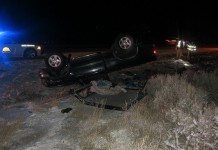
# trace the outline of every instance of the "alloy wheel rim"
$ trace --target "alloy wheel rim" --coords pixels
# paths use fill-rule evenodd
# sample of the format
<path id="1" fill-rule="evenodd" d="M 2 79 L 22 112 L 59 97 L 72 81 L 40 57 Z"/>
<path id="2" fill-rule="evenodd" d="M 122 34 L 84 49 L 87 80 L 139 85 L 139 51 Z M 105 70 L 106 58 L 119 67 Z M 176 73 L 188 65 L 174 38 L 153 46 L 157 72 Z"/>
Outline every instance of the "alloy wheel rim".
<path id="1" fill-rule="evenodd" d="M 125 50 L 130 48 L 132 44 L 131 39 L 127 37 L 122 37 L 119 42 L 120 47 L 123 49 L 125 49 Z"/>
<path id="2" fill-rule="evenodd" d="M 53 67 L 57 67 L 60 66 L 61 62 L 61 58 L 57 55 L 52 55 L 49 59 L 48 61 L 49 65 Z"/>

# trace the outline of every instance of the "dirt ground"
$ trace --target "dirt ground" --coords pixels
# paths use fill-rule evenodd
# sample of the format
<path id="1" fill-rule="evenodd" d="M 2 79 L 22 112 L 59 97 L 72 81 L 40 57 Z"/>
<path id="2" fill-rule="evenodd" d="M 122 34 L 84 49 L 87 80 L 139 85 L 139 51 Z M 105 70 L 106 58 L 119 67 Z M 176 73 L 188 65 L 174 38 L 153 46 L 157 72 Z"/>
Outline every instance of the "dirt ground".
<path id="1" fill-rule="evenodd" d="M 14 121 L 17 120 L 21 121 L 22 127 L 11 136 L 8 141 L 0 142 L 0 149 L 21 150 L 61 150 L 59 149 L 67 150 L 82 149 L 79 147 L 80 137 L 79 129 L 82 125 L 84 118 L 90 115 L 93 110 L 93 106 L 85 105 L 82 103 L 71 94 L 69 94 L 69 89 L 78 87 L 78 84 L 63 86 L 51 87 L 53 88 L 44 87 L 41 83 L 38 74 L 39 70 L 44 67 L 44 62 L 42 58 L 34 60 L 13 60 L 6 62 L 0 62 L 0 119 L 0 123 L 6 122 L 9 124 Z M 214 70 L 218 64 L 218 53 L 201 53 L 197 54 L 195 53 L 190 61 L 184 60 L 174 60 L 174 54 L 162 55 L 158 56 L 158 61 L 145 64 L 134 68 L 131 70 L 150 70 L 156 73 L 176 73 L 185 69 L 190 69 L 197 70 L 202 69 L 208 71 Z M 102 118 L 96 125 L 107 122 L 110 118 L 115 118 L 122 115 L 123 111 L 109 110 L 105 110 Z M 122 141 L 117 132 L 117 142 L 122 145 Z M 71 110 L 67 113 L 62 113 L 62 109 L 71 108 Z M 114 77 L 116 72 L 109 74 Z M 129 148 L 124 146 L 120 149 L 127 149 Z M 97 145 L 101 145 L 100 141 Z M 84 117 L 78 117 L 82 115 Z"/>

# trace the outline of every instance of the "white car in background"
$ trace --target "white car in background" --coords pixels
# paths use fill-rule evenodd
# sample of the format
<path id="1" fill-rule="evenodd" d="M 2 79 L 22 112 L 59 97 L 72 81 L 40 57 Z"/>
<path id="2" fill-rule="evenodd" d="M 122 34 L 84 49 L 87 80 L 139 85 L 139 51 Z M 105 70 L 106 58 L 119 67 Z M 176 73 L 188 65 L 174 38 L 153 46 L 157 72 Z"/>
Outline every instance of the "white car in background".
<path id="1" fill-rule="evenodd" d="M 0 56 L 5 57 L 22 57 L 28 59 L 32 59 L 36 58 L 36 57 L 41 55 L 42 52 L 41 47 L 41 46 L 33 44 L 13 44 L 15 43 L 6 44 L 0 43 Z"/>

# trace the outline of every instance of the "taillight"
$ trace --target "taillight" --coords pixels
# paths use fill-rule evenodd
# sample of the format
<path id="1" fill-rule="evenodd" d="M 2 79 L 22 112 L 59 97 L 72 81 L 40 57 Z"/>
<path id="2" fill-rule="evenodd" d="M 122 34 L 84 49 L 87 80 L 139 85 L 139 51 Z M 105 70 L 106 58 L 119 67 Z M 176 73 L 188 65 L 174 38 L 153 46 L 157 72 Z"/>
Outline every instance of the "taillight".
<path id="1" fill-rule="evenodd" d="M 44 78 L 49 77 L 48 73 L 44 71 L 40 71 L 39 74 L 40 78 Z"/>
<path id="2" fill-rule="evenodd" d="M 157 54 L 157 50 L 153 50 L 153 54 L 157 55 L 155 54 Z"/>

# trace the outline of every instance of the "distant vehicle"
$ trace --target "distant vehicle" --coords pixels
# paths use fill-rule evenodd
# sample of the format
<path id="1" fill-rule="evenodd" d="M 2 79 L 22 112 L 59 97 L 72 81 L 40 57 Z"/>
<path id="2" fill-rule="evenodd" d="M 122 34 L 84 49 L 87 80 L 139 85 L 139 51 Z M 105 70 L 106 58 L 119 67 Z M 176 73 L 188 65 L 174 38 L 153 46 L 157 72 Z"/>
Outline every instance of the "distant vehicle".
<path id="1" fill-rule="evenodd" d="M 157 58 L 156 56 L 157 52 L 153 44 L 145 45 L 138 45 L 130 49 L 125 47 L 129 47 L 128 43 L 128 38 L 124 36 L 124 41 L 127 40 L 127 42 L 124 42 L 124 49 L 114 49 L 110 51 L 100 52 L 96 52 L 88 55 L 77 57 L 72 59 L 69 55 L 68 57 L 64 56 L 62 52 L 52 52 L 48 54 L 45 58 L 45 62 L 46 68 L 44 68 L 39 72 L 39 76 L 43 85 L 48 87 L 50 86 L 67 84 L 76 82 L 80 79 L 82 80 L 92 78 L 100 75 L 104 75 L 112 71 L 128 67 L 134 66 L 148 62 L 156 60 Z"/>
<path id="2" fill-rule="evenodd" d="M 42 49 L 40 45 L 34 44 L 30 42 L 24 42 L 23 39 L 24 38 L 23 36 L 16 33 L 17 32 L 9 31 L 1 31 L 0 34 L 0 57 L 5 58 L 11 58 L 18 57 L 22 58 L 22 57 L 27 59 L 31 59 L 35 58 L 40 55 L 42 54 Z"/>
<path id="3" fill-rule="evenodd" d="M 41 55 L 41 46 L 33 44 L 1 44 L 0 42 L 0 56 L 5 57 L 22 57 L 28 59 L 33 59 L 40 55 Z"/>
<path id="4" fill-rule="evenodd" d="M 177 39 L 167 39 L 165 40 L 168 45 L 174 45 L 172 46 L 176 45 L 177 41 Z"/>

